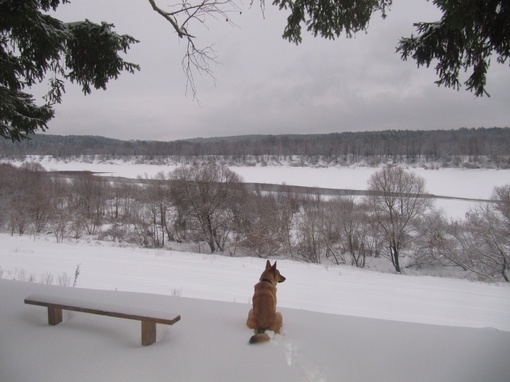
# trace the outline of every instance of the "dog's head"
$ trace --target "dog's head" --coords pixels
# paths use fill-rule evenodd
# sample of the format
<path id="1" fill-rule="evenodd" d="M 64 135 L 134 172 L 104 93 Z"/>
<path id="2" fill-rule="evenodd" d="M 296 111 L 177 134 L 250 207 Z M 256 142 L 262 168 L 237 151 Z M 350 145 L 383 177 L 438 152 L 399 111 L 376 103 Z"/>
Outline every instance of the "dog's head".
<path id="1" fill-rule="evenodd" d="M 284 276 L 280 274 L 279 270 L 277 268 L 277 262 L 275 262 L 272 266 L 269 261 L 270 260 L 267 260 L 266 265 L 266 267 L 260 278 L 261 281 L 268 281 L 275 285 L 278 283 L 284 282 L 286 279 Z"/>

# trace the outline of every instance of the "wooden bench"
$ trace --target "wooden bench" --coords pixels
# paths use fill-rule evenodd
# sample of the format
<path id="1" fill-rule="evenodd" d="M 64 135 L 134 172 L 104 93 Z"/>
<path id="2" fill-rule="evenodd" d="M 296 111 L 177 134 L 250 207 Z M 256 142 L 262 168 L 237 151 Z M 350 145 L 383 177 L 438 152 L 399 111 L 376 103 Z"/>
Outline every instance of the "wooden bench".
<path id="1" fill-rule="evenodd" d="M 147 346 L 156 342 L 156 324 L 163 324 L 172 325 L 181 319 L 180 315 L 173 315 L 165 312 L 122 306 L 115 306 L 72 298 L 42 295 L 31 295 L 24 300 L 25 304 L 44 306 L 48 308 L 48 321 L 49 325 L 56 325 L 62 322 L 62 310 L 74 311 L 128 319 L 141 321 L 141 342 L 143 346 Z"/>

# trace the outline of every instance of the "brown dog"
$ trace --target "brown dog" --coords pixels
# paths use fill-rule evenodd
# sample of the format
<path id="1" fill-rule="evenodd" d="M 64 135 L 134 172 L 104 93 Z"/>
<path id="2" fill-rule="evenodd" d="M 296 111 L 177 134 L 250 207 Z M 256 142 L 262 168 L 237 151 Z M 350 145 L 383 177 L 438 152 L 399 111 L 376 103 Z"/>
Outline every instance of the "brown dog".
<path id="1" fill-rule="evenodd" d="M 283 282 L 286 278 L 282 276 L 276 267 L 276 260 L 272 267 L 268 259 L 264 272 L 261 275 L 259 281 L 254 287 L 253 306 L 248 315 L 247 326 L 254 330 L 255 334 L 249 340 L 250 344 L 265 342 L 270 340 L 269 336 L 264 332 L 270 330 L 279 335 L 282 324 L 282 314 L 276 311 L 277 297 L 276 299 L 277 283 Z"/>

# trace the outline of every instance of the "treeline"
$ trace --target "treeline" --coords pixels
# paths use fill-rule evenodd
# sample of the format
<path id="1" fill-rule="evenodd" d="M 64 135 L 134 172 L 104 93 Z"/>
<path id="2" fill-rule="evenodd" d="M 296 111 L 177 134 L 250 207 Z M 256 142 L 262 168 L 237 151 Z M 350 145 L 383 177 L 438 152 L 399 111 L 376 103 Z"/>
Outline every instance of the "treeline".
<path id="1" fill-rule="evenodd" d="M 156 160 L 162 157 L 174 157 L 177 162 L 186 163 L 192 157 L 222 156 L 241 162 L 253 157 L 258 158 L 270 156 L 282 160 L 294 156 L 305 158 L 307 164 L 312 164 L 320 159 L 332 164 L 349 164 L 367 161 L 376 164 L 388 162 L 442 162 L 446 165 L 459 166 L 466 163 L 465 157 L 471 165 L 504 168 L 510 167 L 510 128 L 464 128 L 456 130 L 436 130 L 426 131 L 392 130 L 376 132 L 350 132 L 315 135 L 260 135 L 202 139 L 180 140 L 168 142 L 146 141 L 126 141 L 90 136 L 72 136 L 36 135 L 30 140 L 17 143 L 6 141 L 0 141 L 0 157 L 17 158 L 29 155 L 50 155 L 59 159 L 65 159 L 88 155 L 100 156 L 104 159 L 116 159 L 130 157 L 141 157 L 147 160 Z"/>
<path id="2" fill-rule="evenodd" d="M 371 259 L 387 259 L 399 274 L 410 268 L 430 269 L 440 273 L 449 269 L 462 270 L 466 277 L 487 280 L 510 280 L 510 185 L 496 188 L 492 202 L 481 205 L 463 220 L 450 221 L 432 207 L 432 200 L 423 196 L 424 180 L 398 166 L 385 166 L 369 179 L 366 196 L 323 197 L 319 189 L 309 194 L 296 193 L 285 187 L 276 192 L 263 192 L 244 188 L 241 177 L 224 165 L 209 164 L 181 166 L 169 174 L 160 173 L 154 179 L 141 179 L 136 183 L 110 180 L 87 173 L 66 177 L 46 172 L 39 164 L 28 162 L 18 168 L 9 164 L 0 164 L 0 226 L 14 235 L 53 235 L 57 242 L 90 234 L 100 240 L 130 243 L 151 248 L 182 246 L 193 251 L 258 257 L 281 256 L 314 263 L 350 264 L 362 268 Z"/>

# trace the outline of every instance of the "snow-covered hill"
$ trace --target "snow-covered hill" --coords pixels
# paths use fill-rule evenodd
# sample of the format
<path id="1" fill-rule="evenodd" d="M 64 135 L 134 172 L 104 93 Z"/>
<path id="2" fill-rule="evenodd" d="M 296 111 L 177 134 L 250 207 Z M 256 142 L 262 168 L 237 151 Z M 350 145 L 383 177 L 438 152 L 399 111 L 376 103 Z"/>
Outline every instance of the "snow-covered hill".
<path id="1" fill-rule="evenodd" d="M 0 234 L 0 382 L 135 381 L 360 381 L 509 382 L 510 371 L 510 286 L 439 278 L 388 274 L 344 266 L 325 266 L 279 260 L 278 264 L 287 281 L 279 286 L 278 303 L 284 317 L 284 331 L 267 345 L 248 346 L 251 331 L 244 326 L 254 285 L 266 260 L 125 247 L 105 242 L 81 240 L 56 244 L 53 236 L 22 237 Z M 79 313 L 66 313 L 63 323 L 55 327 L 48 326 L 45 308 L 23 305 L 23 299 L 33 293 L 79 294 L 96 300 L 136 306 L 147 305 L 181 314 L 182 320 L 172 327 L 158 326 L 158 342 L 150 347 L 141 347 L 139 322 Z M 365 190 L 367 179 L 379 168 L 301 168 L 281 167 L 233 167 L 248 182 L 270 183 Z M 435 195 L 488 199 L 494 187 L 510 183 L 510 170 L 475 170 L 410 168 L 425 179 L 427 191 Z M 175 167 L 115 162 L 108 163 L 58 162 L 45 158 L 41 162 L 47 170 L 90 171 L 131 178 L 171 171 Z M 475 202 L 442 199 L 435 202 L 452 217 L 461 217 Z M 77 288 L 44 285 L 40 282 L 71 283 L 78 268 Z"/>
<path id="2" fill-rule="evenodd" d="M 251 332 L 244 326 L 254 285 L 263 269 L 264 260 L 253 258 L 234 258 L 159 250 L 124 248 L 86 241 L 55 244 L 52 238 L 12 237 L 2 233 L 0 259 L 4 280 L 0 280 L 0 379 L 5 382 L 26 381 L 264 381 L 268 380 L 289 381 L 477 381 L 507 382 L 510 373 L 510 287 L 506 284 L 490 285 L 460 280 L 385 274 L 343 266 L 326 267 L 289 261 L 278 261 L 279 267 L 288 280 L 279 286 L 279 305 L 284 317 L 284 332 L 268 344 L 257 346 L 247 345 Z M 147 305 L 181 314 L 182 320 L 171 327 L 158 326 L 158 343 L 146 348 L 140 346 L 139 322 L 78 313 L 67 313 L 63 323 L 55 327 L 48 326 L 45 308 L 23 305 L 23 299 L 33 293 L 80 294 L 99 301 L 107 300 L 124 305 Z M 4 279 L 11 278 L 39 280 L 66 274 L 72 281 L 77 265 L 81 266 L 75 289 Z"/>

